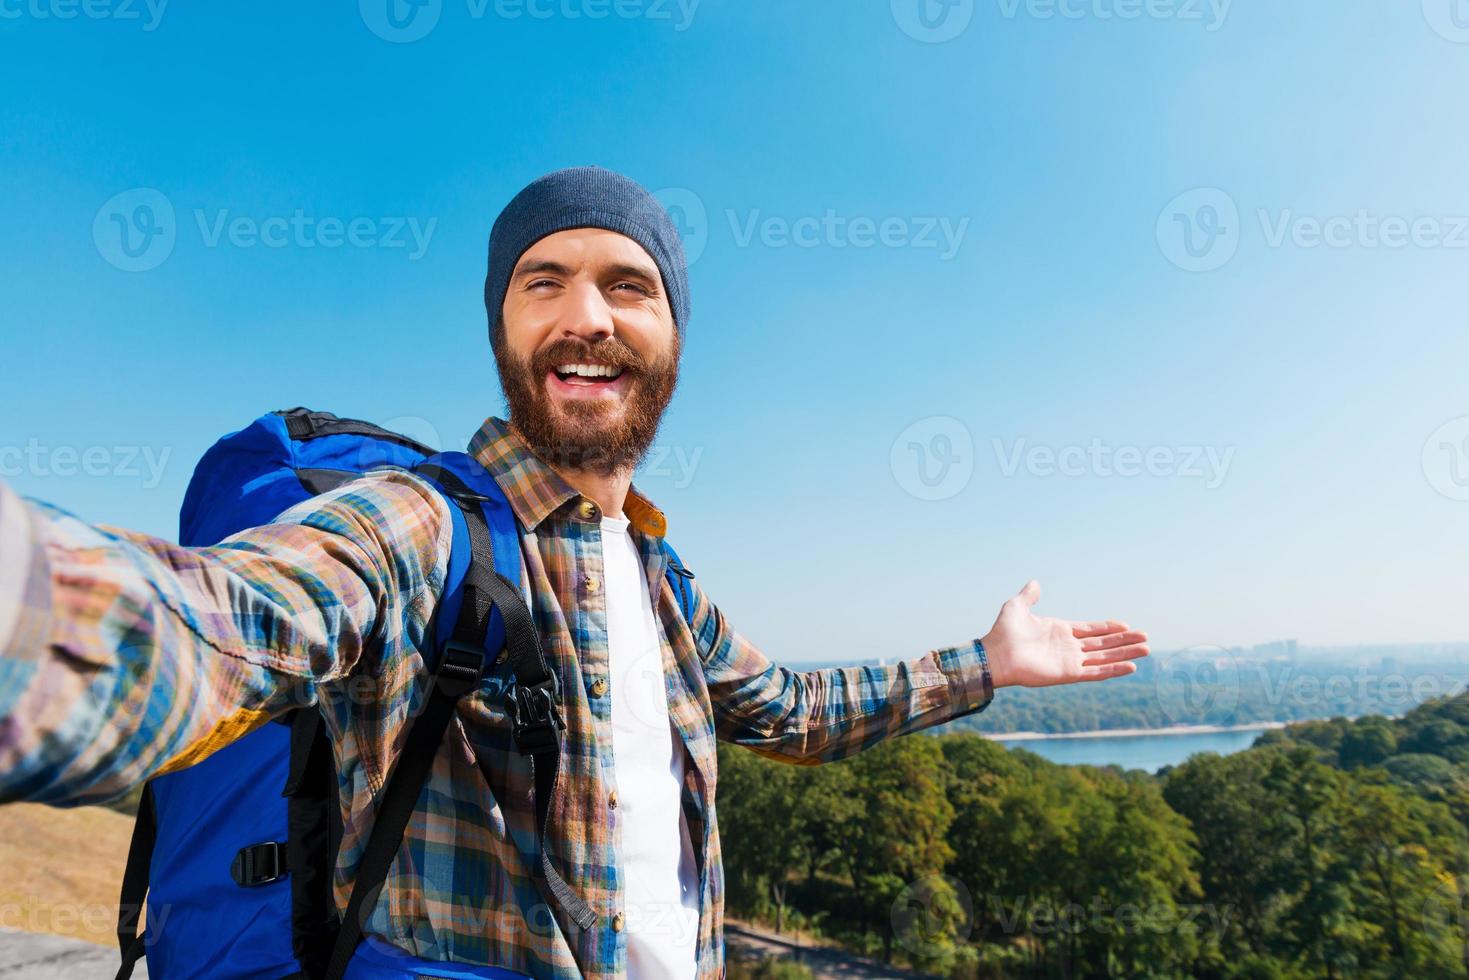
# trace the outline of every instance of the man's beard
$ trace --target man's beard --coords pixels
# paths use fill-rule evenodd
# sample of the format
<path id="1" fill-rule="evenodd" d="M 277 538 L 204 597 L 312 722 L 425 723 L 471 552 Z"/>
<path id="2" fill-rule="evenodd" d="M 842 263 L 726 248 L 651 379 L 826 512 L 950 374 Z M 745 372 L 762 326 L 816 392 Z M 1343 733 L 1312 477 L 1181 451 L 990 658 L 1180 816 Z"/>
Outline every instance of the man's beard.
<path id="1" fill-rule="evenodd" d="M 502 322 L 493 333 L 493 346 L 497 368 L 508 406 L 510 423 L 538 458 L 556 467 L 594 472 L 603 475 L 636 468 L 651 449 L 659 424 L 676 388 L 681 341 L 676 331 L 669 354 L 651 363 L 614 335 L 594 344 L 568 337 L 537 351 L 528 361 L 508 349 Z M 608 422 L 614 411 L 600 399 L 552 401 L 544 379 L 556 365 L 589 361 L 621 368 L 628 385 L 620 417 Z"/>

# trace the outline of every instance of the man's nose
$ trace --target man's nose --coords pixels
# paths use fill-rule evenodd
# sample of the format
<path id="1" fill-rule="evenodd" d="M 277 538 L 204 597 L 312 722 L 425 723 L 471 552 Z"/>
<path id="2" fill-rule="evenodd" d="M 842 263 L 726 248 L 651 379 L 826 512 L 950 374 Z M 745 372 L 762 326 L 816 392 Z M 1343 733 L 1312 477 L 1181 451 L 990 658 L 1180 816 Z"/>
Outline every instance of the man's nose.
<path id="1" fill-rule="evenodd" d="M 613 335 L 615 328 L 611 307 L 600 290 L 593 285 L 579 285 L 568 292 L 568 304 L 563 313 L 561 325 L 562 335 L 568 337 L 576 337 L 593 342 Z"/>

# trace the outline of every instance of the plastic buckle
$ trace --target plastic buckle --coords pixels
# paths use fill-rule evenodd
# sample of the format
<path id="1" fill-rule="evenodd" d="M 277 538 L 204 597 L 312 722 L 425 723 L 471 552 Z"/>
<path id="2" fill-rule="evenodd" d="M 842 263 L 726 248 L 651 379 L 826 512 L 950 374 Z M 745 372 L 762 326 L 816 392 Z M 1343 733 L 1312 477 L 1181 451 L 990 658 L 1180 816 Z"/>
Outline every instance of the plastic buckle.
<path id="1" fill-rule="evenodd" d="M 241 887 L 255 887 L 271 883 L 286 877 L 286 870 L 281 856 L 282 845 L 272 840 L 241 848 L 231 863 L 231 877 Z"/>
<path id="2" fill-rule="evenodd" d="M 516 684 L 505 694 L 505 704 L 512 723 L 512 734 L 520 753 L 532 755 L 559 749 L 559 732 L 563 724 L 558 708 L 559 700 L 556 683 L 554 679 L 531 687 Z"/>
<path id="3" fill-rule="evenodd" d="M 441 651 L 437 674 L 439 684 L 451 696 L 458 697 L 476 688 L 481 680 L 486 655 L 481 648 L 450 639 Z"/>

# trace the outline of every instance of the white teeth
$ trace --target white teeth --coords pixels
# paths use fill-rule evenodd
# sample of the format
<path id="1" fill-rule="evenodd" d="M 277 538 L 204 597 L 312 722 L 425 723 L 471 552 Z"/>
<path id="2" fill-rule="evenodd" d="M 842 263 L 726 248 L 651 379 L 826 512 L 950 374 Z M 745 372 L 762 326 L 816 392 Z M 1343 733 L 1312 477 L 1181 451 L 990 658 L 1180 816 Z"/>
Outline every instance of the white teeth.
<path id="1" fill-rule="evenodd" d="M 578 363 L 560 365 L 556 370 L 561 374 L 573 374 L 583 377 L 605 377 L 614 378 L 622 374 L 622 369 L 606 365 Z"/>

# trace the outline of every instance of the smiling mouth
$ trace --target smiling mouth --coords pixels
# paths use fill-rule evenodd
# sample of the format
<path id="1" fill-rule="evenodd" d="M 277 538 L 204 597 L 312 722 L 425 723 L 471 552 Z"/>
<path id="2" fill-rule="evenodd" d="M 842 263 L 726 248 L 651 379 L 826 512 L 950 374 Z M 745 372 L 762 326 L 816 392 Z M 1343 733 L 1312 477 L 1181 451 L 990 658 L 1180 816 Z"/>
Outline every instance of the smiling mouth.
<path id="1" fill-rule="evenodd" d="M 579 362 L 560 365 L 552 370 L 561 381 L 571 384 L 587 384 L 608 383 L 615 380 L 623 374 L 623 368 L 600 364 Z"/>
<path id="2" fill-rule="evenodd" d="M 551 387 L 564 395 L 585 397 L 620 391 L 625 386 L 628 375 L 622 367 L 590 362 L 569 362 L 556 366 L 549 371 L 547 377 Z"/>

